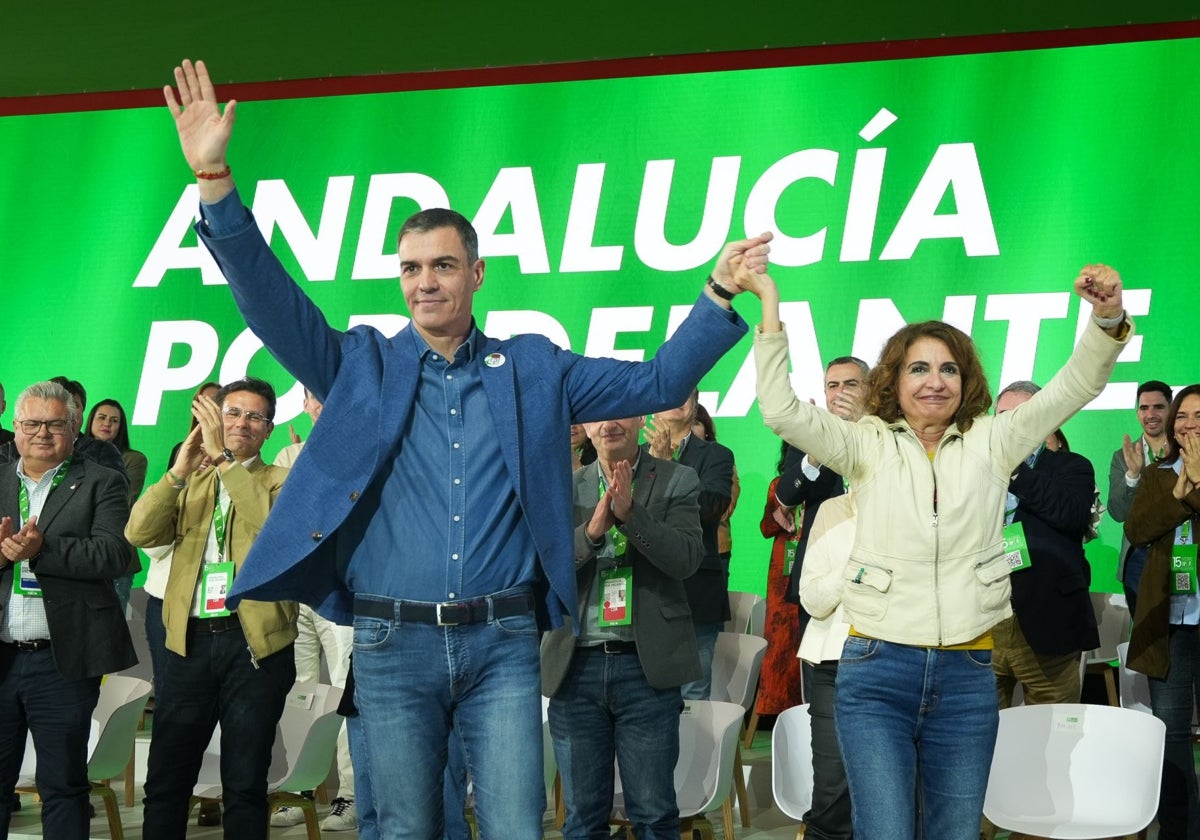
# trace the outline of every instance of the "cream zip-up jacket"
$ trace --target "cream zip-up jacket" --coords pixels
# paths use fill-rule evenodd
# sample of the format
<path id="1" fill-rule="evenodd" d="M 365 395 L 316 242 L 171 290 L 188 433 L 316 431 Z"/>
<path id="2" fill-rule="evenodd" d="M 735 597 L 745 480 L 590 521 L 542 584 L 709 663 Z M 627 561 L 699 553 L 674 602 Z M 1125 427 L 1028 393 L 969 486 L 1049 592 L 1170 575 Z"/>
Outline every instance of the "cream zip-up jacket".
<path id="1" fill-rule="evenodd" d="M 765 424 L 787 441 L 847 478 L 857 497 L 858 525 L 854 547 L 843 573 L 846 583 L 843 596 L 846 618 L 861 635 L 904 644 L 930 646 L 960 644 L 977 638 L 1011 613 L 1009 567 L 1003 556 L 1001 532 L 1006 494 L 1012 470 L 1058 427 L 1101 392 L 1132 329 L 1118 342 L 1090 321 L 1070 358 L 1043 390 L 1017 408 L 998 416 L 979 416 L 965 434 L 952 425 L 940 441 L 932 460 L 905 420 L 889 423 L 871 415 L 853 424 L 796 398 L 788 378 L 787 330 L 765 334 L 757 329 L 754 340 L 759 405 Z"/>

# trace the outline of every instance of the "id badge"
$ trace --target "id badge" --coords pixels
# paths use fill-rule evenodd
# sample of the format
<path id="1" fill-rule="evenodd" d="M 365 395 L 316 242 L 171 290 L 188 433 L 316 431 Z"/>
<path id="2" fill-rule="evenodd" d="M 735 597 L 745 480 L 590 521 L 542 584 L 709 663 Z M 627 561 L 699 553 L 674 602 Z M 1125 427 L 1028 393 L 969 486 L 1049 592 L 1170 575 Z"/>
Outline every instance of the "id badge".
<path id="1" fill-rule="evenodd" d="M 1193 544 L 1177 545 L 1172 546 L 1171 571 L 1171 595 L 1189 595 L 1197 593 L 1197 545 Z"/>
<path id="2" fill-rule="evenodd" d="M 16 565 L 15 572 L 13 576 L 13 593 L 20 596 L 41 598 L 43 595 L 40 583 L 30 567 L 28 561 L 19 561 Z"/>
<path id="3" fill-rule="evenodd" d="M 199 618 L 225 617 L 231 614 L 225 606 L 228 592 L 233 582 L 234 576 L 234 564 L 231 560 L 223 562 L 207 564 L 203 567 L 201 588 L 202 600 L 199 610 Z"/>
<path id="4" fill-rule="evenodd" d="M 1004 544 L 1003 548 L 1005 559 L 1013 572 L 1028 568 L 1032 566 L 1022 522 L 1015 522 L 1004 526 L 1002 533 Z"/>
<path id="5" fill-rule="evenodd" d="M 600 627 L 627 626 L 632 624 L 632 582 L 633 570 L 630 565 L 601 570 L 599 574 L 600 582 L 600 606 L 598 622 Z"/>
<path id="6" fill-rule="evenodd" d="M 795 561 L 798 549 L 799 542 L 795 540 L 789 540 L 785 542 L 784 561 L 784 575 L 790 577 Z"/>

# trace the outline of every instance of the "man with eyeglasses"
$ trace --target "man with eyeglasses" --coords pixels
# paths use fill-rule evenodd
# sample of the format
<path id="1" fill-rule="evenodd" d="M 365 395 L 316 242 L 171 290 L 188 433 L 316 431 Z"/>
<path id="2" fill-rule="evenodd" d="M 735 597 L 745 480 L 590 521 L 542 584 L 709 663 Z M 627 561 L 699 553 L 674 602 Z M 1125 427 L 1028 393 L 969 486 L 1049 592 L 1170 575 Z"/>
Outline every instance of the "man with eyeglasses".
<path id="1" fill-rule="evenodd" d="M 73 456 L 73 441 L 78 417 L 70 394 L 55 382 L 31 384 L 16 400 L 14 428 L 18 461 L 0 467 L 0 790 L 11 791 L 21 767 L 28 731 L 33 735 L 37 757 L 36 784 L 42 801 L 41 814 L 44 836 L 78 840 L 89 837 L 87 750 L 92 712 L 98 700 L 101 676 L 133 666 L 138 661 L 112 581 L 126 571 L 130 555 L 121 533 L 129 513 L 124 479 L 117 472 Z M 0 796 L 0 836 L 7 836 L 13 803 L 8 795 Z"/>
<path id="2" fill-rule="evenodd" d="M 143 831 L 147 838 L 184 838 L 187 826 L 189 799 L 215 725 L 220 722 L 225 837 L 263 837 L 267 826 L 267 777 L 276 728 L 295 677 L 294 643 L 298 608 L 294 601 L 267 602 L 242 600 L 234 611 L 227 608 L 225 597 L 287 476 L 287 469 L 263 463 L 259 453 L 273 429 L 275 391 L 261 379 L 247 378 L 224 386 L 213 399 L 197 395 L 192 408 L 198 424 L 185 440 L 173 465 L 135 504 L 125 535 L 136 546 L 175 545 L 163 604 L 167 653 L 164 679 L 156 697 L 154 730 L 148 759 Z"/>

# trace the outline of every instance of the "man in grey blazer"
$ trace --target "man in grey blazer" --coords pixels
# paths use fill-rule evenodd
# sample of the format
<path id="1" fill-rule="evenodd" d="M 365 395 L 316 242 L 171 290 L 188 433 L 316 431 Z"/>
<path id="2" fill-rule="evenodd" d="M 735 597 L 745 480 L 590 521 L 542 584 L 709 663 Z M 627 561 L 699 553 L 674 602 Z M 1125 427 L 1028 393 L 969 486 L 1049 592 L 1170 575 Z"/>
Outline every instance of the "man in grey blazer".
<path id="1" fill-rule="evenodd" d="M 638 837 L 678 838 L 679 822 L 673 778 L 679 751 L 678 718 L 682 705 L 679 686 L 700 676 L 695 633 L 683 583 L 699 566 L 704 554 L 698 513 L 699 479 L 692 469 L 639 450 L 638 439 L 644 417 L 585 424 L 599 457 L 596 462 L 573 473 L 575 566 L 580 624 L 577 636 L 572 621 L 545 636 L 541 646 L 542 692 L 550 698 L 549 719 L 556 758 L 561 773 L 566 814 L 563 835 L 568 840 L 605 834 L 613 800 L 613 757 L 620 769 L 627 813 Z"/>
<path id="2" fill-rule="evenodd" d="M 118 472 L 73 456 L 72 444 L 78 415 L 71 397 L 58 383 L 44 382 L 30 386 L 17 398 L 14 425 L 19 461 L 0 466 L 0 791 L 11 791 L 20 769 L 28 731 L 33 733 L 38 759 L 36 776 L 44 836 L 68 840 L 83 840 L 89 836 L 87 749 L 92 711 L 97 703 L 102 675 L 132 666 L 137 660 L 112 580 L 125 573 L 131 560 L 122 532 L 129 514 L 126 482 Z M 0 795 L 0 835 L 7 836 L 12 800 Z"/>

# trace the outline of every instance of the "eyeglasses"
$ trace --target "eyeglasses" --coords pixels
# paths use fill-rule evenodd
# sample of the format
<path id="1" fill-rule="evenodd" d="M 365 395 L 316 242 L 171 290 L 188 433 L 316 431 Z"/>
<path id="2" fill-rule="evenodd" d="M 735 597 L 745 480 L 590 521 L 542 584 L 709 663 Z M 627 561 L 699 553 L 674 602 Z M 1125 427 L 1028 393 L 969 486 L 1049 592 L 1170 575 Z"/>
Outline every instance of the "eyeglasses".
<path id="1" fill-rule="evenodd" d="M 56 419 L 54 420 L 17 420 L 14 425 L 27 435 L 36 435 L 44 425 L 52 435 L 63 435 L 67 433 L 68 427 L 68 420 Z"/>
<path id="2" fill-rule="evenodd" d="M 263 425 L 271 422 L 271 420 L 261 413 L 253 411 L 244 411 L 237 407 L 229 407 L 222 410 L 224 415 L 234 420 L 244 417 L 248 423 Z"/>

